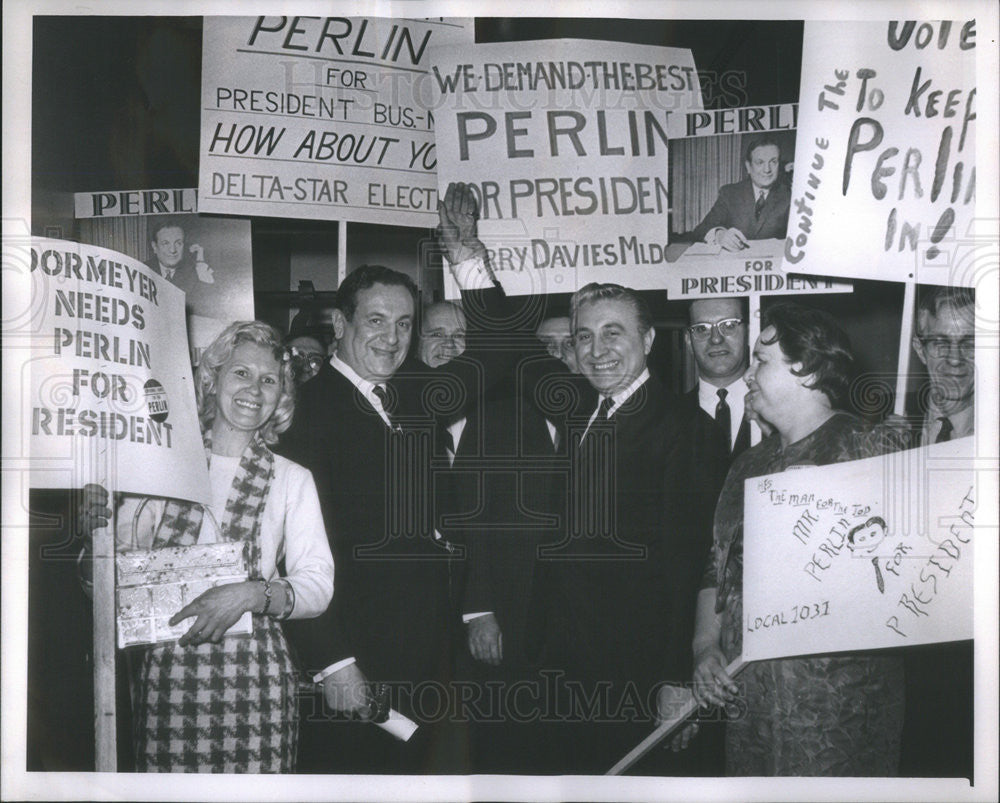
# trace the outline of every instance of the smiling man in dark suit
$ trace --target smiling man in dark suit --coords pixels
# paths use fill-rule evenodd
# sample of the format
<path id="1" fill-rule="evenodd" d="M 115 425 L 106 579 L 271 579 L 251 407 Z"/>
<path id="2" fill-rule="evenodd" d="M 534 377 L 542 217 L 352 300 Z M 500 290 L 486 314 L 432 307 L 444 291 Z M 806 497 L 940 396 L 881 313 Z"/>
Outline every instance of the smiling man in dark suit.
<path id="1" fill-rule="evenodd" d="M 774 140 L 764 137 L 751 142 L 746 149 L 745 162 L 748 177 L 742 181 L 721 187 L 715 204 L 693 233 L 694 240 L 720 245 L 725 251 L 739 251 L 747 247 L 750 240 L 785 238 L 790 205 L 790 188 L 780 177 L 780 148 Z"/>
<path id="2" fill-rule="evenodd" d="M 680 597 L 686 586 L 676 574 L 689 568 L 687 554 L 696 538 L 692 530 L 707 502 L 696 466 L 691 466 L 690 417 L 649 371 L 646 363 L 655 335 L 649 310 L 639 294 L 615 284 L 590 284 L 575 292 L 570 306 L 578 368 L 597 394 L 582 407 L 568 432 L 571 466 L 568 532 L 560 545 L 539 550 L 546 591 L 543 667 L 562 682 L 551 700 L 566 721 L 553 723 L 549 740 L 551 772 L 603 773 L 654 727 L 657 688 L 664 680 L 683 681 L 684 654 L 691 648 L 676 638 L 675 614 L 690 604 Z"/>

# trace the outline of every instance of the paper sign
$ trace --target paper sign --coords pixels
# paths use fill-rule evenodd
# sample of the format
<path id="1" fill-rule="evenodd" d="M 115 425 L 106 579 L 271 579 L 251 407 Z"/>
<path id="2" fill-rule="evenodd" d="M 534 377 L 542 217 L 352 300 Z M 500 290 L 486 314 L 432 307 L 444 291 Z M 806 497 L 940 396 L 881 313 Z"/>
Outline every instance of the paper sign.
<path id="1" fill-rule="evenodd" d="M 432 49 L 431 64 L 440 193 L 453 181 L 470 183 L 480 202 L 479 235 L 488 248 L 498 249 L 493 267 L 507 292 L 569 292 L 590 281 L 613 281 L 638 288 L 633 274 L 645 269 L 652 275 L 668 261 L 668 142 L 672 116 L 703 107 L 691 50 L 567 39 Z M 509 284 L 507 274 L 522 274 Z"/>
<path id="2" fill-rule="evenodd" d="M 893 454 L 827 466 L 794 469 L 745 481 L 743 609 L 743 659 L 749 661 L 787 656 L 894 647 L 966 639 L 973 637 L 973 541 L 977 492 L 972 460 L 972 437 Z"/>
<path id="3" fill-rule="evenodd" d="M 472 40 L 472 20 L 452 19 L 423 20 L 364 17 L 276 17 L 205 17 L 203 40 L 201 146 L 199 198 L 202 211 L 236 214 L 369 222 L 429 228 L 437 224 L 436 156 L 433 136 L 434 112 L 425 107 L 430 93 L 426 59 L 434 44 L 451 46 Z"/>
<path id="4" fill-rule="evenodd" d="M 975 215 L 976 46 L 996 46 L 977 40 L 975 21 L 898 21 L 888 22 L 805 22 L 802 75 L 791 212 L 785 249 L 785 270 L 803 273 L 871 279 L 972 286 L 978 277 L 972 267 L 985 262 L 967 257 L 984 247 L 996 251 L 995 228 L 979 243 L 970 227 Z"/>
<path id="5" fill-rule="evenodd" d="M 35 318 L 25 349 L 5 342 L 5 360 L 15 360 L 21 377 L 14 385 L 28 391 L 21 425 L 23 439 L 29 446 L 32 487 L 77 488 L 97 480 L 84 458 L 98 449 L 111 453 L 109 482 L 116 491 L 205 502 L 210 498 L 203 444 L 197 417 L 185 326 L 183 293 L 139 262 L 111 250 L 59 240 L 34 238 L 10 246 L 6 257 L 30 267 Z"/>

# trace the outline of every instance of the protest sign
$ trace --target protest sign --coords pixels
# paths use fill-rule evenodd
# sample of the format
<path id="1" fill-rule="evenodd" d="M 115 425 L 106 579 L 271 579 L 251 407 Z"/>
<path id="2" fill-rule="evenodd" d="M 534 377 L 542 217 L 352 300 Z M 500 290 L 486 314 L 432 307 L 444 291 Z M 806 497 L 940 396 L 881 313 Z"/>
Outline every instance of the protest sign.
<path id="1" fill-rule="evenodd" d="M 805 467 L 746 480 L 744 490 L 743 660 L 748 661 L 796 655 L 905 646 L 973 638 L 973 540 L 977 496 L 971 437 L 873 458 L 819 467 Z"/>
<path id="2" fill-rule="evenodd" d="M 480 205 L 479 236 L 495 253 L 493 267 L 508 293 L 568 292 L 590 281 L 614 281 L 635 287 L 654 287 L 668 258 L 668 142 L 671 116 L 703 108 L 691 50 L 567 39 L 432 49 L 431 61 L 440 193 L 453 181 L 470 183 Z"/>
<path id="3" fill-rule="evenodd" d="M 972 267 L 983 262 L 965 257 L 985 245 L 995 251 L 995 226 L 984 243 L 977 242 L 972 227 L 976 205 L 975 125 L 976 115 L 976 21 L 897 21 L 887 22 L 806 22 L 804 32 L 802 77 L 791 213 L 785 247 L 786 270 L 823 275 L 972 286 L 976 278 Z"/>
<path id="4" fill-rule="evenodd" d="M 472 40 L 472 20 L 448 19 L 425 20 L 354 17 L 205 17 L 203 40 L 201 146 L 199 196 L 203 212 L 356 221 L 429 228 L 436 225 L 437 192 L 435 174 L 434 113 L 425 106 L 429 91 L 426 63 L 431 46 L 463 44 Z"/>
<path id="5" fill-rule="evenodd" d="M 10 248 L 10 257 L 30 266 L 33 295 L 36 301 L 29 357 L 21 367 L 29 397 L 20 427 L 30 452 L 31 487 L 76 488 L 95 480 L 82 457 L 99 441 L 112 455 L 106 480 L 115 491 L 208 502 L 209 487 L 187 347 L 182 293 L 141 263 L 111 250 L 65 241 L 35 238 Z"/>

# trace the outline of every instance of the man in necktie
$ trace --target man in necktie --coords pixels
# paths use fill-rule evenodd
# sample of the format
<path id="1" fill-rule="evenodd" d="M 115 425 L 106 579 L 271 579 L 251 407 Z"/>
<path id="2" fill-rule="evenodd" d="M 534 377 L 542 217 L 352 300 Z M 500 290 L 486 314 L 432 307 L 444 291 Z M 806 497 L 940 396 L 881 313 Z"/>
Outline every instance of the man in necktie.
<path id="1" fill-rule="evenodd" d="M 925 387 L 907 401 L 907 408 L 914 416 L 908 421 L 892 415 L 888 423 L 912 427 L 913 445 L 929 445 L 975 434 L 975 295 L 971 289 L 940 286 L 917 287 L 917 310 L 912 347 L 928 373 Z M 904 653 L 906 680 L 905 715 L 900 772 L 903 776 L 971 777 L 973 741 L 973 641 L 965 641 L 911 648 Z"/>
<path id="2" fill-rule="evenodd" d="M 970 435 L 974 432 L 975 348 L 975 301 L 972 291 L 964 288 L 927 287 L 921 288 L 916 319 L 916 330 L 912 343 L 915 352 L 927 370 L 929 388 L 921 430 L 920 441 L 925 444 L 945 441 Z"/>
<path id="3" fill-rule="evenodd" d="M 696 387 L 686 395 L 689 401 L 697 401 L 699 407 L 714 420 L 727 456 L 734 457 L 749 446 L 749 421 L 744 415 L 744 397 L 747 391 L 743 378 L 748 363 L 747 340 L 748 330 L 744 300 L 737 298 L 713 298 L 692 301 L 689 310 L 689 325 L 684 336 L 694 355 L 697 378 Z M 728 470 L 728 458 L 724 470 Z"/>
<path id="4" fill-rule="evenodd" d="M 770 137 L 765 136 L 750 142 L 746 149 L 744 163 L 747 173 L 747 179 L 721 187 L 714 205 L 692 234 L 693 239 L 721 246 L 725 251 L 736 252 L 746 248 L 751 240 L 785 238 L 790 204 L 790 189 L 787 181 L 782 179 L 780 151 L 778 143 Z"/>
<path id="5" fill-rule="evenodd" d="M 544 578 L 545 604 L 536 617 L 546 625 L 541 669 L 559 679 L 547 704 L 564 713 L 565 722 L 553 723 L 546 745 L 550 753 L 549 771 L 592 774 L 605 771 L 654 726 L 656 686 L 665 680 L 681 681 L 690 641 L 677 640 L 676 613 L 692 603 L 678 597 L 688 586 L 677 574 L 688 569 L 696 579 L 700 572 L 685 557 L 687 545 L 697 540 L 692 530 L 696 510 L 705 506 L 701 481 L 691 463 L 691 418 L 648 370 L 647 361 L 655 336 L 649 309 L 639 293 L 615 284 L 589 284 L 576 292 L 570 304 L 577 364 L 597 396 L 581 397 L 579 411 L 568 431 L 570 458 L 568 530 L 560 544 L 539 549 L 538 570 Z M 600 700 L 589 710 L 582 700 Z M 629 710 L 628 699 L 644 702 Z"/>

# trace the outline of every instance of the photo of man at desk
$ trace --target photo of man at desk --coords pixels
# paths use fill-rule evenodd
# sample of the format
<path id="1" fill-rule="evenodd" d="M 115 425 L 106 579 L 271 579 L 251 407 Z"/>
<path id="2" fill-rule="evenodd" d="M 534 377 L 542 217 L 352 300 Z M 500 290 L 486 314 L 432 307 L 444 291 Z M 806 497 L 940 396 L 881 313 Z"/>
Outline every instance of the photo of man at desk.
<path id="1" fill-rule="evenodd" d="M 739 182 L 722 186 L 714 205 L 693 233 L 694 241 L 720 246 L 724 251 L 737 252 L 748 248 L 751 240 L 785 238 L 790 204 L 790 187 L 785 175 L 789 168 L 782 169 L 779 143 L 766 135 L 750 141 L 746 148 L 744 163 L 748 177 Z"/>

